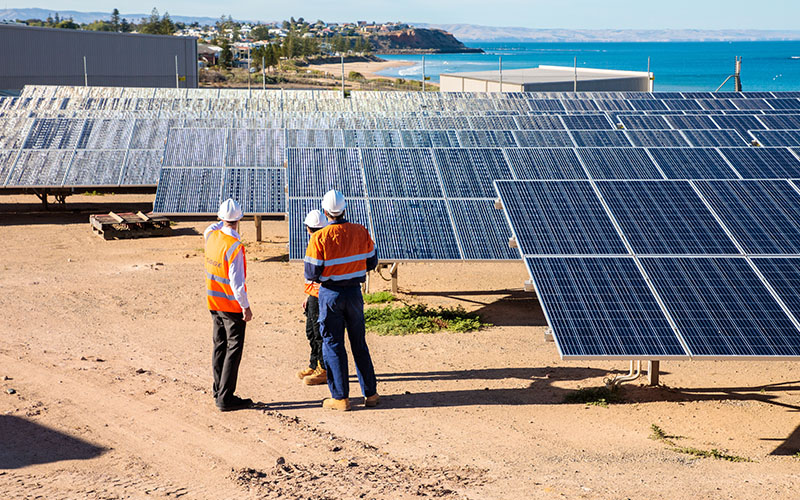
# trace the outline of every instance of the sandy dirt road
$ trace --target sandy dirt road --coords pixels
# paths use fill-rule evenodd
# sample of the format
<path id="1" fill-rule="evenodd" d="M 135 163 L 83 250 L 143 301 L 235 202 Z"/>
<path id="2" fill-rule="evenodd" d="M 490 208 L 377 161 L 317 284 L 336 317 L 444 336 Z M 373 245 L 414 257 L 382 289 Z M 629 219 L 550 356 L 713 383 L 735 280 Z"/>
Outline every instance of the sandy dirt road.
<path id="1" fill-rule="evenodd" d="M 406 302 L 461 306 L 478 311 L 495 326 L 476 333 L 368 337 L 379 378 L 380 407 L 366 410 L 353 378 L 354 411 L 342 414 L 320 409 L 327 387 L 304 387 L 293 375 L 308 358 L 303 326 L 301 264 L 286 261 L 287 223 L 278 220 L 264 222 L 264 242 L 257 243 L 252 222 L 243 225 L 249 263 L 249 289 L 256 318 L 248 327 L 238 393 L 264 403 L 264 408 L 223 414 L 216 411 L 210 393 L 210 316 L 204 308 L 201 235 L 208 221 L 179 220 L 173 237 L 106 242 L 91 233 L 88 213 L 149 209 L 152 196 L 69 197 L 67 208 L 44 213 L 30 196 L 0 196 L 0 239 L 4 247 L 0 279 L 0 498 L 597 498 L 797 498 L 800 479 L 800 381 L 797 362 L 662 362 L 662 387 L 644 387 L 639 381 L 623 387 L 623 402 L 606 407 L 563 403 L 565 395 L 579 388 L 601 386 L 604 378 L 628 368 L 624 362 L 564 362 L 543 338 L 544 324 L 536 299 L 520 287 L 527 277 L 522 264 L 421 263 L 400 265 L 400 285 Z M 679 446 L 719 451 L 753 461 L 738 463 L 682 454 L 650 438 L 652 423 L 661 427 Z M 387 283 L 373 276 L 372 291 L 389 288 Z"/>

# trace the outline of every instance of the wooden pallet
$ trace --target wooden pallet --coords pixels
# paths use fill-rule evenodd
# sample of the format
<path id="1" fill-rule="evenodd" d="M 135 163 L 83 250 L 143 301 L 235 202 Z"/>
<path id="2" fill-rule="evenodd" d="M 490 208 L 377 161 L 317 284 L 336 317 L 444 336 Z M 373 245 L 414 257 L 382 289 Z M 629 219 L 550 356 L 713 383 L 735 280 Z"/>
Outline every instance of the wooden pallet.
<path id="1" fill-rule="evenodd" d="M 161 216 L 153 216 L 152 213 L 146 214 L 141 212 L 134 213 L 122 213 L 118 214 L 113 212 L 106 214 L 90 215 L 89 219 L 93 232 L 106 240 L 117 239 L 127 239 L 171 235 L 172 231 L 169 218 Z"/>

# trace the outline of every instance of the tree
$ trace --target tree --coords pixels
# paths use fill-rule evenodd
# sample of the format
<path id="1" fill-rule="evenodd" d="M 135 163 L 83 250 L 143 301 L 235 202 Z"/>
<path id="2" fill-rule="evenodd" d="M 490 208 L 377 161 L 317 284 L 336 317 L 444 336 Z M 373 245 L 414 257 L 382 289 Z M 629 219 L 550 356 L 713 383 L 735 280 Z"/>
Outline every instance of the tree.
<path id="1" fill-rule="evenodd" d="M 56 28 L 77 30 L 81 27 L 80 26 L 74 22 L 72 18 L 71 18 L 60 21 L 56 26 Z"/>
<path id="2" fill-rule="evenodd" d="M 231 50 L 229 41 L 227 39 L 223 39 L 221 45 L 222 51 L 220 55 L 219 62 L 220 66 L 226 69 L 230 68 L 233 64 L 233 54 Z"/>
<path id="3" fill-rule="evenodd" d="M 255 40 L 265 40 L 269 39 L 269 31 L 267 27 L 262 25 L 258 25 L 251 30 L 251 37 Z"/>
<path id="4" fill-rule="evenodd" d="M 116 31 L 112 23 L 105 21 L 101 20 L 97 20 L 85 26 L 85 30 L 96 31 L 111 32 Z"/>
<path id="5" fill-rule="evenodd" d="M 159 34 L 168 35 L 172 35 L 175 31 L 175 26 L 170 17 L 168 12 L 165 13 L 161 20 L 159 24 L 158 30 Z"/>
<path id="6" fill-rule="evenodd" d="M 118 9 L 114 8 L 111 15 L 111 24 L 113 28 L 113 31 L 120 31 L 120 14 Z"/>
<path id="7" fill-rule="evenodd" d="M 128 19 L 123 18 L 120 23 L 120 31 L 124 33 L 126 33 L 132 31 L 132 29 L 131 24 L 126 20 Z"/>

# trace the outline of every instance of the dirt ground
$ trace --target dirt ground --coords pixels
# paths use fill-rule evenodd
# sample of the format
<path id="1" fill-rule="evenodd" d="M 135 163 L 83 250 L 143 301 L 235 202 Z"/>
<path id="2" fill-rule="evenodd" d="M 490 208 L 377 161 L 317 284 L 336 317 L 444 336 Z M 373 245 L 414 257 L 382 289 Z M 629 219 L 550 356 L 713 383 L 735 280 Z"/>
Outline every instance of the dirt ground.
<path id="1" fill-rule="evenodd" d="M 367 337 L 378 375 L 381 405 L 366 410 L 354 377 L 351 387 L 355 411 L 340 414 L 320 408 L 327 387 L 304 387 L 294 374 L 307 361 L 308 349 L 303 330 L 301 264 L 287 261 L 287 223 L 281 220 L 264 221 L 264 241 L 257 244 L 252 221 L 242 226 L 248 252 L 249 288 L 255 319 L 248 327 L 238 393 L 264 403 L 259 409 L 219 414 L 210 396 L 211 323 L 204 304 L 201 233 L 210 220 L 178 220 L 172 237 L 105 242 L 90 231 L 88 213 L 150 209 L 153 196 L 70 196 L 67 207 L 43 212 L 33 196 L 0 196 L 0 239 L 4 248 L 0 271 L 0 452 L 0 497 L 5 498 L 437 498 L 501 499 L 512 498 L 797 498 L 800 481 L 800 384 L 797 362 L 662 362 L 661 387 L 645 387 L 642 380 L 623 386 L 622 402 L 605 406 L 564 403 L 564 396 L 579 388 L 602 386 L 604 378 L 628 369 L 625 362 L 561 362 L 554 344 L 545 341 L 542 313 L 534 296 L 521 290 L 527 276 L 522 263 L 417 263 L 398 267 L 403 299 L 415 303 L 465 306 L 496 326 L 479 332 Z M 724 453 L 753 461 L 737 462 L 688 455 L 650 438 L 652 423 L 661 427 L 677 446 Z M 388 289 L 388 283 L 373 275 L 371 291 Z"/>

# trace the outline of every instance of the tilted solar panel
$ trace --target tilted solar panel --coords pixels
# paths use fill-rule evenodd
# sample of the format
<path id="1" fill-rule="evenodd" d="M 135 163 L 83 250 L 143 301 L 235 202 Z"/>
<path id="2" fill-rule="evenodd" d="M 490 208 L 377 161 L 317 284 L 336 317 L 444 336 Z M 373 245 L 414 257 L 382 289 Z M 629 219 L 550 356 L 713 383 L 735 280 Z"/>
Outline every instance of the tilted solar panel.
<path id="1" fill-rule="evenodd" d="M 504 210 L 514 230 L 522 255 L 625 255 L 629 253 L 589 181 L 496 181 L 495 186 L 503 202 Z"/>
<path id="2" fill-rule="evenodd" d="M 14 167 L 6 181 L 6 187 L 61 187 L 73 155 L 73 150 L 54 149 L 56 150 L 22 150 L 19 155 Z"/>
<path id="3" fill-rule="evenodd" d="M 629 257 L 559 258 L 526 257 L 525 261 L 536 287 L 538 296 L 555 338 L 560 354 L 565 358 L 650 358 L 687 357 L 686 353 L 633 259 Z"/>
<path id="4" fill-rule="evenodd" d="M 434 156 L 440 173 L 446 196 L 452 198 L 488 198 L 493 196 L 494 192 L 491 182 L 498 179 L 509 179 L 513 177 L 512 173 L 500 149 L 452 149 L 434 149 Z"/>
<path id="5" fill-rule="evenodd" d="M 735 130 L 693 130 L 683 130 L 682 132 L 689 142 L 692 147 L 740 147 L 748 145 L 749 141 L 743 136 Z"/>
<path id="6" fill-rule="evenodd" d="M 69 168 L 63 182 L 64 187 L 97 186 L 115 186 L 119 185 L 126 153 L 124 150 L 96 150 L 92 151 L 86 150 L 78 150 L 72 158 Z"/>
<path id="7" fill-rule="evenodd" d="M 290 197 L 322 197 L 328 190 L 337 189 L 347 197 L 365 197 L 364 180 L 358 150 L 353 148 L 289 148 L 287 152 L 287 160 L 288 192 Z"/>
<path id="8" fill-rule="evenodd" d="M 120 181 L 120 185 L 133 186 L 155 186 L 158 182 L 163 156 L 163 149 L 155 150 L 136 150 L 130 149 L 127 153 L 125 160 L 125 164 Z"/>
<path id="9" fill-rule="evenodd" d="M 759 257 L 751 260 L 786 306 L 789 311 L 796 319 L 800 318 L 800 257 L 785 257 L 763 258 Z"/>
<path id="10" fill-rule="evenodd" d="M 731 168 L 717 150 L 709 148 L 693 148 L 689 149 L 675 148 L 652 148 L 649 152 L 668 179 L 735 179 L 739 177 Z"/>
<path id="11" fill-rule="evenodd" d="M 516 179 L 550 179 L 555 180 L 586 179 L 587 175 L 581 165 L 580 160 L 573 149 L 569 148 L 511 148 L 504 151 Z"/>
<path id="12" fill-rule="evenodd" d="M 664 179 L 663 175 L 644 149 L 638 148 L 577 148 L 577 153 L 592 178 L 597 179 Z"/>
<path id="13" fill-rule="evenodd" d="M 287 203 L 289 230 L 289 259 L 294 260 L 302 260 L 305 254 L 309 238 L 304 222 L 305 216 L 312 210 L 321 210 L 321 196 L 312 198 L 299 198 L 289 199 Z M 373 236 L 368 214 L 366 201 L 362 199 L 348 199 L 345 211 L 345 219 L 349 222 L 360 224 L 367 228 Z"/>
<path id="14" fill-rule="evenodd" d="M 19 152 L 15 150 L 0 150 L 0 188 L 5 184 L 6 179 L 13 168 L 17 158 Z"/>
<path id="15" fill-rule="evenodd" d="M 458 260 L 462 258 L 448 212 L 444 200 L 370 199 L 369 204 L 372 221 L 375 228 L 374 236 L 377 246 L 379 259 L 394 261 L 401 260 Z"/>
<path id="16" fill-rule="evenodd" d="M 552 115 L 525 115 L 514 117 L 519 129 L 526 130 L 561 130 L 565 129 L 564 123 L 560 120 L 558 116 Z"/>
<path id="17" fill-rule="evenodd" d="M 744 258 L 734 257 L 706 258 L 645 258 L 640 261 L 686 342 L 691 355 L 697 357 L 771 357 L 800 355 L 800 333 L 782 308 Z"/>
<path id="18" fill-rule="evenodd" d="M 637 147 L 685 147 L 689 145 L 678 130 L 626 130 L 625 133 L 632 144 Z"/>
<path id="19" fill-rule="evenodd" d="M 800 195 L 786 180 L 760 181 L 698 181 L 694 183 L 713 209 L 748 254 L 800 254 Z"/>
<path id="20" fill-rule="evenodd" d="M 213 167 L 221 167 L 225 165 L 225 146 L 228 130 L 219 128 L 205 129 L 173 128 L 169 131 L 164 158 L 164 166 Z"/>
<path id="21" fill-rule="evenodd" d="M 519 147 L 545 147 L 549 148 L 564 147 L 574 147 L 574 143 L 566 130 L 514 130 L 512 133 Z"/>
<path id="22" fill-rule="evenodd" d="M 456 131 L 460 145 L 466 148 L 489 147 L 500 147 L 504 148 L 511 147 L 518 147 L 512 131 L 508 130 L 459 130 Z"/>
<path id="23" fill-rule="evenodd" d="M 224 168 L 162 168 L 160 174 L 154 205 L 154 212 L 168 214 L 178 213 L 193 214 L 211 214 L 216 213 L 222 200 L 221 196 Z"/>
<path id="24" fill-rule="evenodd" d="M 744 179 L 772 179 L 800 178 L 800 160 L 792 154 L 790 150 L 783 148 L 723 148 L 719 150 Z"/>
<path id="25" fill-rule="evenodd" d="M 762 146 L 773 147 L 791 146 L 794 147 L 800 146 L 800 130 L 754 130 L 750 132 Z"/>
<path id="26" fill-rule="evenodd" d="M 777 130 L 786 129 L 800 129 L 800 114 L 783 114 L 781 115 L 763 115 L 759 117 L 760 121 L 769 129 Z"/>
<path id="27" fill-rule="evenodd" d="M 436 198 L 443 197 L 442 189 L 430 149 L 360 149 L 366 183 L 366 192 L 369 197 L 390 198 L 402 197 L 419 198 Z"/>
<path id="28" fill-rule="evenodd" d="M 597 182 L 597 187 L 636 255 L 741 254 L 737 248 L 687 181 L 634 181 Z"/>
<path id="29" fill-rule="evenodd" d="M 561 118 L 568 130 L 609 130 L 614 129 L 614 127 L 605 115 L 588 114 L 586 115 L 562 115 Z"/>
<path id="30" fill-rule="evenodd" d="M 464 259 L 471 260 L 519 260 L 519 252 L 508 245 L 511 231 L 502 211 L 494 208 L 494 200 L 488 199 L 447 199 L 458 238 L 461 244 Z"/>
<path id="31" fill-rule="evenodd" d="M 665 120 L 675 129 L 683 130 L 688 129 L 717 129 L 718 127 L 716 123 L 709 116 L 703 115 L 671 115 L 665 116 Z"/>
<path id="32" fill-rule="evenodd" d="M 571 130 L 570 134 L 576 146 L 581 147 L 628 147 L 632 146 L 624 131 L 620 130 Z"/>
<path id="33" fill-rule="evenodd" d="M 654 129 L 658 130 L 669 129 L 670 125 L 665 120 L 663 116 L 643 115 L 622 115 L 618 117 L 621 124 L 627 129 Z"/>

